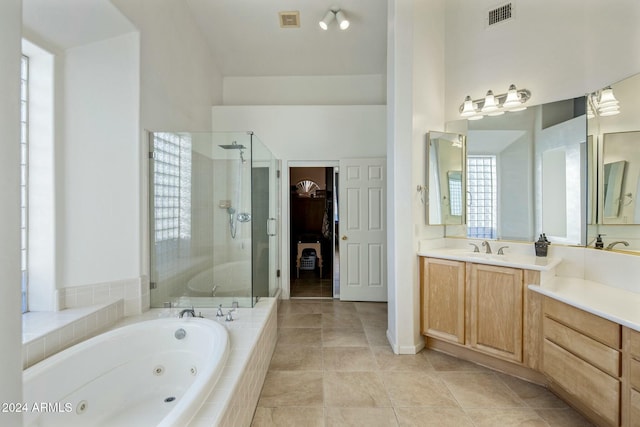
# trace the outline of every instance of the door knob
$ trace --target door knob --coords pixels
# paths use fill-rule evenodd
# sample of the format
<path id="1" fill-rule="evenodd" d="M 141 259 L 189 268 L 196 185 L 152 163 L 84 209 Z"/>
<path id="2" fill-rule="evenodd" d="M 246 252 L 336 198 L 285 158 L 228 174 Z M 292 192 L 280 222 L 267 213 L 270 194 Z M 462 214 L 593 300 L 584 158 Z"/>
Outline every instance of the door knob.
<path id="1" fill-rule="evenodd" d="M 345 235 L 344 235 L 340 238 L 343 240 L 347 240 L 347 236 Z"/>

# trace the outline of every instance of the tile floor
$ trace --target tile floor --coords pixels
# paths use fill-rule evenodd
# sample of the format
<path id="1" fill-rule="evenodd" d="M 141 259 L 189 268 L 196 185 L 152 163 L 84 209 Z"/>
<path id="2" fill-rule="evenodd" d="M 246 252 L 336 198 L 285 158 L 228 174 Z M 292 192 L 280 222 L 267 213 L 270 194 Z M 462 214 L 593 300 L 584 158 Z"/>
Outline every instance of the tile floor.
<path id="1" fill-rule="evenodd" d="M 456 426 L 591 426 L 581 416 L 552 394 L 543 388 L 434 351 L 424 350 L 416 355 L 394 355 L 386 340 L 387 310 L 385 303 L 358 303 L 323 300 L 291 300 L 282 302 L 279 311 L 279 328 L 277 344 L 252 423 L 252 427 L 275 426 L 365 426 L 369 427 L 412 426 Z"/>
<path id="2" fill-rule="evenodd" d="M 317 267 L 315 271 L 311 270 L 300 270 L 300 278 L 297 278 L 295 272 L 292 273 L 290 285 L 290 296 L 293 298 L 333 298 L 333 280 L 330 273 L 328 274 L 324 274 L 325 277 L 321 278 L 319 276 L 319 271 Z"/>

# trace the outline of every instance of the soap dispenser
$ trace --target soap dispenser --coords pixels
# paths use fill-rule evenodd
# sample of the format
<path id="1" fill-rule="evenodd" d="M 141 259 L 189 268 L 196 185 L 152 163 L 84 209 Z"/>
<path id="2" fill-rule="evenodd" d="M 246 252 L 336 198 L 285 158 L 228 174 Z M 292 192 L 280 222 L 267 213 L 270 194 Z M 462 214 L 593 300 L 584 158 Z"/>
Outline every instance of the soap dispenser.
<path id="1" fill-rule="evenodd" d="M 600 234 L 599 233 L 596 239 L 594 247 L 597 249 L 603 249 L 604 247 L 604 243 L 602 239 L 602 235 Z"/>
<path id="2" fill-rule="evenodd" d="M 534 243 L 536 255 L 538 257 L 546 257 L 547 255 L 548 247 L 550 243 L 544 234 L 540 234 L 538 241 Z"/>

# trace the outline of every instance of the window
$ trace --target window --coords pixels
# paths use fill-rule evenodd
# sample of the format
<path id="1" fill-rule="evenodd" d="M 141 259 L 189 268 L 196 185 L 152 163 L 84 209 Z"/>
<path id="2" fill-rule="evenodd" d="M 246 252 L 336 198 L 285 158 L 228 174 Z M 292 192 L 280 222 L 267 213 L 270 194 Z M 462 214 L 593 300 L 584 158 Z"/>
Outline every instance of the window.
<path id="1" fill-rule="evenodd" d="M 28 126 L 29 114 L 28 116 L 29 104 L 29 58 L 23 55 L 21 62 L 21 119 L 20 157 L 21 215 L 21 278 L 22 300 L 22 313 L 28 311 L 28 219 L 28 178 L 29 174 L 28 165 L 28 141 L 29 137 Z"/>
<path id="2" fill-rule="evenodd" d="M 153 179 L 154 185 L 154 227 L 156 243 L 182 239 L 189 239 L 191 235 L 191 150 L 191 137 L 170 133 L 155 133 L 153 141 L 154 163 Z"/>
<path id="3" fill-rule="evenodd" d="M 467 234 L 469 238 L 488 238 L 492 239 L 497 237 L 497 179 L 496 156 L 492 155 L 470 155 L 467 157 L 468 179 L 467 185 L 468 191 L 468 221 Z"/>

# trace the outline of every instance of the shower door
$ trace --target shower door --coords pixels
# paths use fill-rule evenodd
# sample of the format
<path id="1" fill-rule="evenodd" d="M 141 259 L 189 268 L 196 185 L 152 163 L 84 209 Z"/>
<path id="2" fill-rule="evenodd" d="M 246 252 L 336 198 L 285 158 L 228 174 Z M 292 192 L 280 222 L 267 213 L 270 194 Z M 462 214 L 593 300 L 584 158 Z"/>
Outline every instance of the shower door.
<path id="1" fill-rule="evenodd" d="M 150 134 L 149 197 L 151 307 L 175 306 L 214 307 L 218 305 L 248 307 L 253 306 L 253 247 L 255 214 L 253 210 L 252 183 L 252 134 L 245 132 L 229 133 L 155 132 Z"/>

